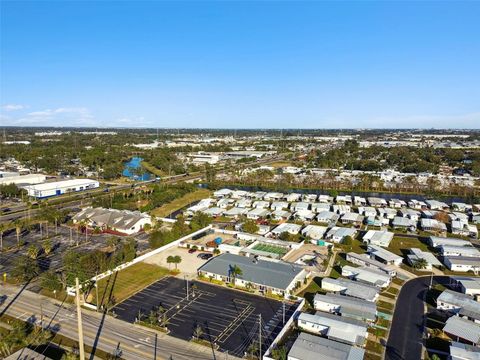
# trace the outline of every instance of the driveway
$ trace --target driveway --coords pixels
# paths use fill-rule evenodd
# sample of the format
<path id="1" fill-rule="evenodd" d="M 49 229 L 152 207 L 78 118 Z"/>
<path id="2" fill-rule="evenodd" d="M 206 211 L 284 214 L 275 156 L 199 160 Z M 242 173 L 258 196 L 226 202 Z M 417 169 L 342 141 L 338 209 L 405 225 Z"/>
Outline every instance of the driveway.
<path id="1" fill-rule="evenodd" d="M 385 357 L 386 360 L 400 360 L 421 359 L 422 355 L 425 313 L 425 305 L 424 300 L 430 281 L 430 276 L 413 279 L 404 284 L 399 294 L 387 343 Z M 444 276 L 434 276 L 434 283 L 448 284 L 451 278 Z"/>
<path id="2" fill-rule="evenodd" d="M 147 258 L 144 262 L 148 263 L 153 264 L 167 268 L 174 269 L 176 265 L 167 263 L 167 258 L 170 256 L 180 256 L 182 260 L 180 264 L 177 265 L 182 274 L 192 276 L 197 274 L 197 269 L 207 261 L 196 257 L 197 255 L 202 252 L 198 251 L 192 254 L 188 253 L 188 249 L 176 247 L 173 247 L 160 253 Z"/>

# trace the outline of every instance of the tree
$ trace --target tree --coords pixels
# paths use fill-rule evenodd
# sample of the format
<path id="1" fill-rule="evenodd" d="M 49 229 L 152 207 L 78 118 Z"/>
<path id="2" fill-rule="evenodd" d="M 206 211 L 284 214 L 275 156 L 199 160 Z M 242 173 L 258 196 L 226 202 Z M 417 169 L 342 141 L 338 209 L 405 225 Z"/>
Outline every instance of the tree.
<path id="1" fill-rule="evenodd" d="M 193 335 L 196 340 L 199 340 L 200 338 L 203 334 L 203 330 L 201 326 L 199 325 L 197 325 L 194 330 Z"/>
<path id="2" fill-rule="evenodd" d="M 25 281 L 29 281 L 38 275 L 40 271 L 38 265 L 36 261 L 30 257 L 26 256 L 21 256 L 17 261 L 16 265 L 12 270 L 12 277 L 18 280 Z"/>
<path id="3" fill-rule="evenodd" d="M 17 247 L 20 247 L 20 236 L 22 229 L 22 222 L 18 219 L 16 219 L 13 223 L 15 227 L 17 240 Z"/>
<path id="4" fill-rule="evenodd" d="M 351 246 L 353 242 L 353 240 L 351 236 L 345 236 L 343 239 L 343 244 L 349 246 Z"/>
<path id="5" fill-rule="evenodd" d="M 190 222 L 190 227 L 192 231 L 196 231 L 200 229 L 204 228 L 212 223 L 212 218 L 206 214 L 202 212 L 197 212 L 192 218 Z"/>
<path id="6" fill-rule="evenodd" d="M 2 223 L 0 223 L 0 252 L 3 252 L 3 234 L 7 227 L 6 224 Z"/>
<path id="7" fill-rule="evenodd" d="M 257 233 L 259 229 L 259 226 L 253 220 L 249 219 L 242 224 L 242 229 L 243 231 L 248 233 L 253 234 Z"/>
<path id="8" fill-rule="evenodd" d="M 422 258 L 415 260 L 413 264 L 413 268 L 418 269 L 426 269 L 429 264 L 428 263 L 426 259 Z"/>
<path id="9" fill-rule="evenodd" d="M 285 346 L 281 346 L 277 348 L 274 348 L 272 351 L 272 355 L 273 359 L 278 360 L 286 360 L 287 358 L 287 354 L 288 352 L 286 347 Z"/>
<path id="10" fill-rule="evenodd" d="M 41 286 L 51 291 L 58 291 L 62 290 L 63 287 L 61 282 L 57 274 L 53 271 L 46 271 L 48 272 L 44 272 L 41 276 Z"/>
<path id="11" fill-rule="evenodd" d="M 53 245 L 51 240 L 49 238 L 42 243 L 43 252 L 44 251 L 47 256 L 50 254 L 53 248 Z"/>
<path id="12" fill-rule="evenodd" d="M 182 262 L 182 260 L 181 256 L 177 255 L 173 257 L 173 261 L 172 261 L 175 265 L 175 270 L 178 270 L 177 266 Z"/>
<path id="13" fill-rule="evenodd" d="M 169 320 L 166 314 L 164 312 L 163 316 L 162 314 L 159 320 L 159 323 L 161 327 L 166 328 L 168 326 L 169 322 Z"/>
<path id="14" fill-rule="evenodd" d="M 27 252 L 29 257 L 35 260 L 38 256 L 40 251 L 38 247 L 35 245 L 33 244 L 28 247 Z"/>
<path id="15" fill-rule="evenodd" d="M 170 264 L 173 263 L 174 263 L 173 256 L 168 256 L 166 260 L 167 264 L 169 264 L 169 268 L 170 268 Z"/>
<path id="16" fill-rule="evenodd" d="M 156 311 L 152 309 L 149 313 L 147 320 L 149 324 L 154 325 L 156 325 L 158 322 L 158 315 Z"/>
<path id="17" fill-rule="evenodd" d="M 236 280 L 237 277 L 242 275 L 243 273 L 242 269 L 237 265 L 236 264 L 232 266 L 230 266 L 230 271 L 229 269 L 230 274 L 230 278 L 232 278 L 232 283 L 235 284 Z"/>

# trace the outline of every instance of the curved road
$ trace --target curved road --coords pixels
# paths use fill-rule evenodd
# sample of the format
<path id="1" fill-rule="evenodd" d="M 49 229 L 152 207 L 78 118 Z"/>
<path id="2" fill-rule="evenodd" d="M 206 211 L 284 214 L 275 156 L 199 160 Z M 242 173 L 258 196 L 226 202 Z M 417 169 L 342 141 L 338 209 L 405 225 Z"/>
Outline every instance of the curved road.
<path id="1" fill-rule="evenodd" d="M 425 303 L 424 301 L 428 287 L 430 283 L 430 276 L 425 276 L 410 280 L 403 285 L 399 294 L 386 347 L 385 360 L 415 360 L 422 359 L 423 336 L 424 332 L 425 314 Z M 433 276 L 433 284 L 449 284 L 450 280 L 449 276 Z"/>

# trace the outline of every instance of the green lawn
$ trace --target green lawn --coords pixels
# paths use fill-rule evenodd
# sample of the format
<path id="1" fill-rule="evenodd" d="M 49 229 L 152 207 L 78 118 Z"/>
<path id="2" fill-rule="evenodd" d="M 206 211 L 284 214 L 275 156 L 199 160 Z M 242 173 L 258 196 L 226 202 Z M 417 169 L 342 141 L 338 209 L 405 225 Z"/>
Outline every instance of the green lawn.
<path id="1" fill-rule="evenodd" d="M 377 303 L 378 307 L 379 307 L 390 310 L 393 310 L 394 306 L 394 305 L 388 302 L 380 300 L 379 299 Z"/>
<path id="2" fill-rule="evenodd" d="M 367 340 L 365 348 L 366 350 L 371 351 L 376 353 L 381 354 L 383 350 L 382 346 L 380 343 L 369 340 Z"/>
<path id="3" fill-rule="evenodd" d="M 194 191 L 174 200 L 173 201 L 162 206 L 152 210 L 150 214 L 161 217 L 165 217 L 173 212 L 182 208 L 186 206 L 195 201 L 201 200 L 207 198 L 211 195 L 211 191 L 207 189 L 201 189 Z"/>
<path id="4" fill-rule="evenodd" d="M 401 250 L 407 251 L 412 248 L 418 248 L 424 251 L 429 251 L 428 245 L 422 242 L 416 238 L 410 238 L 398 236 L 395 236 L 387 249 L 392 252 L 398 255 L 403 256 L 404 254 Z"/>
<path id="5" fill-rule="evenodd" d="M 160 177 L 168 175 L 169 174 L 166 174 L 161 170 L 157 168 L 151 164 L 145 161 L 142 161 L 141 165 L 149 172 L 157 176 L 161 176 Z"/>
<path id="6" fill-rule="evenodd" d="M 151 264 L 140 262 L 99 281 L 98 286 L 99 304 L 108 304 L 111 299 L 115 303 L 119 303 L 135 293 L 156 281 L 164 277 L 169 273 L 168 269 Z M 96 304 L 95 290 L 91 294 L 91 303 Z"/>
<path id="7" fill-rule="evenodd" d="M 253 250 L 257 250 L 262 251 L 283 255 L 286 254 L 287 250 L 286 248 L 281 247 L 272 245 L 264 244 L 258 244 L 253 247 Z"/>
<path id="8" fill-rule="evenodd" d="M 324 290 L 321 287 L 321 282 L 322 278 L 320 277 L 314 277 L 310 283 L 307 288 L 305 288 L 302 292 L 298 294 L 298 296 L 303 297 L 307 300 L 307 304 L 308 302 L 311 306 L 313 303 L 313 298 L 315 294 L 320 293 L 324 294 L 328 292 Z"/>

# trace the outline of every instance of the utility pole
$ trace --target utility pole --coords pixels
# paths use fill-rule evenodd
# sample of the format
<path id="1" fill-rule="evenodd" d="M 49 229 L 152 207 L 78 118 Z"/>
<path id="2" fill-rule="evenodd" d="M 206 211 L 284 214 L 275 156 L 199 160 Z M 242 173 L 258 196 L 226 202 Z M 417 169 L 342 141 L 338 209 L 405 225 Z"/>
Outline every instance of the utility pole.
<path id="1" fill-rule="evenodd" d="M 80 294 L 79 281 L 78 276 L 75 280 L 76 284 L 76 293 L 77 315 L 78 332 L 79 338 L 79 351 L 80 359 L 83 360 L 85 359 L 84 347 L 83 334 L 82 319 L 80 301 Z"/>
<path id="2" fill-rule="evenodd" d="M 99 302 L 98 289 L 98 280 L 95 280 L 95 284 L 96 296 L 96 311 L 98 312 L 100 306 Z M 97 278 L 98 274 L 98 272 L 96 275 Z"/>
<path id="3" fill-rule="evenodd" d="M 261 318 L 261 314 L 259 314 L 259 360 L 263 359 L 262 358 L 262 337 L 261 332 L 262 328 L 261 324 L 262 322 Z"/>
<path id="4" fill-rule="evenodd" d="M 186 295 L 188 301 L 189 298 L 189 291 L 188 280 L 185 276 L 186 284 Z"/>

